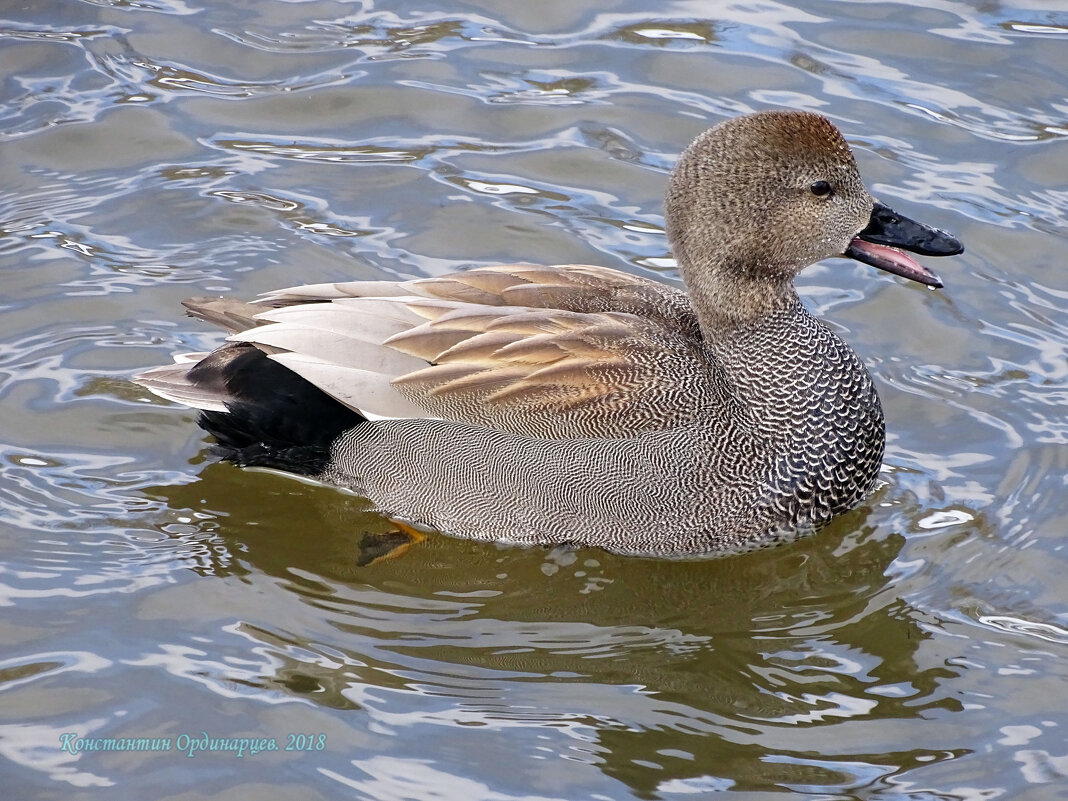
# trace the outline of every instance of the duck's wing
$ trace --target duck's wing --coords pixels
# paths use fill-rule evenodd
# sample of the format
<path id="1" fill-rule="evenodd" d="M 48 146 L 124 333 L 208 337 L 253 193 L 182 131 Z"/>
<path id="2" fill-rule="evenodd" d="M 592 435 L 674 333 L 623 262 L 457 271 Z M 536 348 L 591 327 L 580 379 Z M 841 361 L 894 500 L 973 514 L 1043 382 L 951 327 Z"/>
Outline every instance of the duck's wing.
<path id="1" fill-rule="evenodd" d="M 482 267 L 431 278 L 416 279 L 402 282 L 362 281 L 311 285 L 282 289 L 264 294 L 256 303 L 278 306 L 355 297 L 417 296 L 489 306 L 515 306 L 579 312 L 623 312 L 661 323 L 665 328 L 679 331 L 688 337 L 701 338 L 696 318 L 685 292 L 662 283 L 601 266 L 578 264 L 543 266 L 528 264 L 507 264 Z"/>
<path id="2" fill-rule="evenodd" d="M 601 267 L 544 268 L 507 266 L 405 282 L 358 282 L 294 288 L 268 294 L 259 305 L 216 301 L 188 302 L 191 313 L 231 330 L 231 342 L 252 344 L 347 406 L 371 416 L 442 418 L 541 438 L 627 437 L 651 430 L 686 424 L 716 404 L 716 381 L 687 302 L 676 290 Z M 169 397 L 188 404 L 193 393 L 187 386 Z M 211 403 L 225 403 L 225 398 L 211 394 Z"/>

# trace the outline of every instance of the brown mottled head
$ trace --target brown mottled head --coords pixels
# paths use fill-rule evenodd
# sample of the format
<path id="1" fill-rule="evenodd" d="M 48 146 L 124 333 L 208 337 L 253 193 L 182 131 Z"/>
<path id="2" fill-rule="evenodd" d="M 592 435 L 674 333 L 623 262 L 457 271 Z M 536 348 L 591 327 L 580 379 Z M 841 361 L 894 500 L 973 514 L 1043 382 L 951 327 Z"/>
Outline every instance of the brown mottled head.
<path id="1" fill-rule="evenodd" d="M 904 218 L 874 202 L 864 186 L 850 148 L 836 127 L 820 114 L 795 111 L 767 111 L 727 120 L 702 133 L 683 153 L 671 176 L 666 202 L 667 234 L 704 329 L 716 326 L 718 318 L 750 319 L 770 313 L 793 300 L 792 278 L 806 266 L 829 257 L 847 255 L 923 283 L 940 287 L 939 279 L 897 248 L 935 256 L 961 252 L 960 244 L 945 233 Z"/>
<path id="2" fill-rule="evenodd" d="M 672 175 L 667 200 L 668 236 L 685 273 L 726 264 L 751 276 L 776 282 L 789 281 L 803 268 L 822 259 L 843 254 L 853 237 L 866 226 L 874 204 L 861 180 L 852 152 L 839 131 L 823 116 L 809 112 L 769 111 L 731 119 L 710 129 L 696 139 L 682 155 Z"/>

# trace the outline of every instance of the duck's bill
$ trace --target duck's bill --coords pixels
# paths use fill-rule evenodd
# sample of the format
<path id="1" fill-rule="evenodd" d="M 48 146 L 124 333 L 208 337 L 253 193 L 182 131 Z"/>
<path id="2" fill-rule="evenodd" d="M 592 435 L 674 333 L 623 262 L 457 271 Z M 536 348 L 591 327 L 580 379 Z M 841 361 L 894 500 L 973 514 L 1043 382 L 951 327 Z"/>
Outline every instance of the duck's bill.
<path id="1" fill-rule="evenodd" d="M 922 255 L 937 256 L 955 255 L 963 252 L 963 246 L 955 237 L 939 229 L 920 223 L 898 214 L 883 204 L 876 201 L 868 225 L 855 237 L 847 248 L 844 255 L 886 271 L 939 289 L 944 285 L 939 277 L 903 251 L 908 250 Z"/>

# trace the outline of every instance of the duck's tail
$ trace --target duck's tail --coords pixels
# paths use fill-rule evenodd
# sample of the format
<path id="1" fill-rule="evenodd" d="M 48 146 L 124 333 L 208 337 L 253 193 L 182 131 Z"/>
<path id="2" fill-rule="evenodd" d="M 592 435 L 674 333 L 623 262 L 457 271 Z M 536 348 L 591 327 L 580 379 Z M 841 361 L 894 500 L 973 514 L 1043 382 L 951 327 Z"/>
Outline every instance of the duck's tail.
<path id="1" fill-rule="evenodd" d="M 272 360 L 254 346 L 237 344 L 216 351 L 189 371 L 193 382 L 223 380 L 229 395 L 225 411 L 203 410 L 197 423 L 216 439 L 216 454 L 239 465 L 271 467 L 308 476 L 322 474 L 330 461 L 332 443 L 346 431 L 365 421 L 362 415 L 340 403 L 292 371 Z"/>
<path id="2" fill-rule="evenodd" d="M 266 353 L 249 344 L 233 342 L 211 353 L 184 354 L 172 365 L 154 368 L 134 377 L 136 381 L 161 397 L 202 410 L 197 423 L 216 439 L 215 454 L 240 465 L 269 467 L 309 476 L 321 474 L 329 464 L 332 443 L 344 432 L 365 421 L 362 415 L 339 402 L 291 370 L 268 358 Z"/>

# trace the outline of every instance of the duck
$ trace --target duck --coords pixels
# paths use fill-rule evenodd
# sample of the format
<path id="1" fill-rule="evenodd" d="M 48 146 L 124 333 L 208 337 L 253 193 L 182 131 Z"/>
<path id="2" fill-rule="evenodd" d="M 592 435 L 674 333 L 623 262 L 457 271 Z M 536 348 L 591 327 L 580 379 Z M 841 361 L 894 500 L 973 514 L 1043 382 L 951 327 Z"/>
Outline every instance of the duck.
<path id="1" fill-rule="evenodd" d="M 767 110 L 721 121 L 697 137 L 682 153 L 667 182 L 664 228 L 685 289 L 605 266 L 506 264 L 400 281 L 368 280 L 298 286 L 272 291 L 248 302 L 232 298 L 195 298 L 184 302 L 189 314 L 225 330 L 227 340 L 211 353 L 177 354 L 173 363 L 143 371 L 133 380 L 164 399 L 199 410 L 198 424 L 214 437 L 216 454 L 236 465 L 271 468 L 341 488 L 368 499 L 376 511 L 414 531 L 431 530 L 463 538 L 548 546 L 594 547 L 625 555 L 660 557 L 716 556 L 750 551 L 806 537 L 864 501 L 876 485 L 886 443 L 884 417 L 874 381 L 855 352 L 800 302 L 793 279 L 809 265 L 834 257 L 850 258 L 929 287 L 942 288 L 941 279 L 910 255 L 947 256 L 963 252 L 961 242 L 946 232 L 898 214 L 869 195 L 845 137 L 827 117 L 807 111 Z"/>

